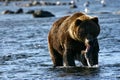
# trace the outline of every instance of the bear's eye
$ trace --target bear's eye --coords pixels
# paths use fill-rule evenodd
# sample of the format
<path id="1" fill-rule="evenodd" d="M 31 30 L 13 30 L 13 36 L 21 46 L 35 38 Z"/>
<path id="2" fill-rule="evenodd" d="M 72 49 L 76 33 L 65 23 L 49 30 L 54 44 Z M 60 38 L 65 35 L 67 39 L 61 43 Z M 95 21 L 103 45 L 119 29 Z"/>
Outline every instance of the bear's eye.
<path id="1" fill-rule="evenodd" d="M 85 38 L 87 34 L 85 31 L 82 31 L 80 34 L 81 37 Z"/>
<path id="2" fill-rule="evenodd" d="M 85 29 L 81 28 L 82 29 L 79 29 L 80 34 L 85 34 L 86 33 Z"/>
<path id="3" fill-rule="evenodd" d="M 81 36 L 83 33 L 85 36 L 86 32 L 81 32 Z"/>

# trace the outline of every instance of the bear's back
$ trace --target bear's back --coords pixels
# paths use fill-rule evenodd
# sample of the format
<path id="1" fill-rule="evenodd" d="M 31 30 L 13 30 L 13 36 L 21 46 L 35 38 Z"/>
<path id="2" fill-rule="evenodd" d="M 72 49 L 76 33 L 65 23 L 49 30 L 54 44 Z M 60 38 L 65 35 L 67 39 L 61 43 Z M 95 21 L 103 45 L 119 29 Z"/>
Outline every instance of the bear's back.
<path id="1" fill-rule="evenodd" d="M 62 23 L 66 21 L 65 20 L 70 16 L 65 16 L 56 21 L 54 23 L 52 26 L 51 31 L 50 29 L 50 33 L 57 33 Z"/>

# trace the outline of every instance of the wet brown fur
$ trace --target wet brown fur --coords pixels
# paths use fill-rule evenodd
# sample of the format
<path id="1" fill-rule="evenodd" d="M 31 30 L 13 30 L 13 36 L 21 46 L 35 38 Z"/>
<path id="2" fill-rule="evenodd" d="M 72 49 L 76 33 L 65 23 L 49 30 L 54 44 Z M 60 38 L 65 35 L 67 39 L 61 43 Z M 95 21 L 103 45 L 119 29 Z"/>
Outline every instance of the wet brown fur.
<path id="1" fill-rule="evenodd" d="M 80 13 L 76 13 L 70 16 L 65 16 L 54 22 L 54 24 L 52 26 L 48 35 L 48 46 L 50 53 L 50 55 L 52 59 L 54 66 L 63 66 L 65 61 L 66 66 L 75 66 L 75 62 L 74 61 L 77 57 L 79 60 L 79 57 L 78 57 L 81 53 L 81 51 L 86 49 L 85 43 L 83 38 L 82 40 L 81 37 L 79 36 L 79 32 L 81 25 L 79 28 L 75 25 L 75 21 L 78 19 L 82 21 L 87 21 L 88 19 L 88 26 L 89 24 L 92 25 L 96 24 L 95 25 L 94 30 L 91 26 L 91 28 L 88 28 L 89 32 L 92 32 L 94 37 L 97 37 L 100 31 L 99 25 L 94 23 L 94 22 L 90 20 L 95 18 L 91 18 L 91 17 L 86 15 L 86 14 L 79 12 Z M 78 37 L 75 40 L 74 36 Z M 86 25 L 81 26 L 83 27 Z M 98 26 L 97 28 L 95 27 Z M 71 35 L 70 33 L 71 31 Z M 95 30 L 96 29 L 98 30 Z"/>

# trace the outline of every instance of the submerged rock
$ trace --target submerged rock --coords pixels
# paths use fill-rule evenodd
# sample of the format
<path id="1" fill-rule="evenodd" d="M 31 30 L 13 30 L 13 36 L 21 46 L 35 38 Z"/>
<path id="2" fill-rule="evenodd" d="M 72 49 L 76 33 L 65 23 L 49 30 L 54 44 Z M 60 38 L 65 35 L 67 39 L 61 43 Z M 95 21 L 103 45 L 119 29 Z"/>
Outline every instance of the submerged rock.
<path id="1" fill-rule="evenodd" d="M 36 10 L 33 14 L 33 17 L 37 18 L 38 17 L 54 17 L 55 15 L 48 11 L 38 10 L 37 12 Z"/>
<path id="2" fill-rule="evenodd" d="M 40 5 L 40 2 L 36 1 L 33 1 L 32 4 L 33 6 Z"/>
<path id="3" fill-rule="evenodd" d="M 19 9 L 14 13 L 19 14 L 24 12 L 22 8 Z"/>
<path id="4" fill-rule="evenodd" d="M 74 4 L 69 7 L 71 8 L 77 8 L 77 5 Z"/>
<path id="5" fill-rule="evenodd" d="M 6 10 L 1 13 L 3 14 L 14 14 L 15 12 L 10 10 Z"/>
<path id="6" fill-rule="evenodd" d="M 30 10 L 25 13 L 27 14 L 32 14 L 36 11 L 32 10 Z"/>
<path id="7" fill-rule="evenodd" d="M 22 8 L 18 9 L 17 11 L 7 10 L 3 11 L 2 14 L 20 14 L 24 12 Z"/>

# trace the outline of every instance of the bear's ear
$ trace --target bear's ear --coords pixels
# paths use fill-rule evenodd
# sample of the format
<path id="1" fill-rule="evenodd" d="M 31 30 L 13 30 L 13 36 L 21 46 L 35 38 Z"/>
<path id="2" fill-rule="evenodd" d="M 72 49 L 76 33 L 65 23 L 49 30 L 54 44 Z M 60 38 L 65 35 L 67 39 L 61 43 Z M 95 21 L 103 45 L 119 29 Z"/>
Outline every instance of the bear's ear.
<path id="1" fill-rule="evenodd" d="M 80 25 L 82 21 L 79 19 L 78 18 L 75 22 L 75 25 L 78 26 Z"/>
<path id="2" fill-rule="evenodd" d="M 98 18 L 98 17 L 95 17 L 90 20 L 94 21 L 97 25 L 99 21 Z"/>

